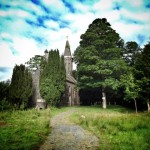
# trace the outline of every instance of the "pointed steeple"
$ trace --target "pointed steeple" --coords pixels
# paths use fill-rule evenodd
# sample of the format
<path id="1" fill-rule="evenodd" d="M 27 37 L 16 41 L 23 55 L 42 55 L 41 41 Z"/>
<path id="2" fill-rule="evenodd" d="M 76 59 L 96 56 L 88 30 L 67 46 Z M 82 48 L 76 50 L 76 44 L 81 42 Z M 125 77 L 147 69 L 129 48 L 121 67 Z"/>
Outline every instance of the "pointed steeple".
<path id="1" fill-rule="evenodd" d="M 70 45 L 68 40 L 67 39 L 66 44 L 64 54 L 64 56 L 71 56 Z"/>

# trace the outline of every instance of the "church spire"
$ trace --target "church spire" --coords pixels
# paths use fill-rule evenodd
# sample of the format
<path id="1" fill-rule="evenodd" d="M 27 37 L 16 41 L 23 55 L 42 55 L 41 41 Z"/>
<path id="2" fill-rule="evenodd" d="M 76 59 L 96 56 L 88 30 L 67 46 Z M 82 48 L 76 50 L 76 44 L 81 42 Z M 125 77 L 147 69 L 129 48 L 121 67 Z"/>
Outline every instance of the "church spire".
<path id="1" fill-rule="evenodd" d="M 70 45 L 68 40 L 68 36 L 67 35 L 67 39 L 65 47 L 64 56 L 71 56 Z"/>

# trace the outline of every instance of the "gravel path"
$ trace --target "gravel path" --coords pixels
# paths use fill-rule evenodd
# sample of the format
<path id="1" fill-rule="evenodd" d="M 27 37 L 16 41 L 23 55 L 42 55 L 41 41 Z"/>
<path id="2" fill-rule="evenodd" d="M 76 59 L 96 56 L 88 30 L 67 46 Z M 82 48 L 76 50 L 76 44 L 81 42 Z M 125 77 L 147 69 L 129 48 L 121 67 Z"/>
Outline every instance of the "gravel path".
<path id="1" fill-rule="evenodd" d="M 51 119 L 51 123 L 52 131 L 49 135 L 47 139 L 43 145 L 41 146 L 40 150 L 98 150 L 99 141 L 98 138 L 93 135 L 79 126 L 74 124 L 70 122 L 69 117 L 72 113 L 76 111 L 77 110 L 73 109 L 60 114 L 56 116 Z"/>

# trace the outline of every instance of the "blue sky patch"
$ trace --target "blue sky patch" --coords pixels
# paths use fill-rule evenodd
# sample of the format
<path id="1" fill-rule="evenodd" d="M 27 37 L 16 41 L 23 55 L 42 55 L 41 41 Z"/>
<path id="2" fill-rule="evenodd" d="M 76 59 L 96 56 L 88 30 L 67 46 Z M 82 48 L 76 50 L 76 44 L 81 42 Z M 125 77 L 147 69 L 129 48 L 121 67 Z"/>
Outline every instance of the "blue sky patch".
<path id="1" fill-rule="evenodd" d="M 129 24 L 143 24 L 141 21 L 132 19 L 130 18 L 128 18 L 122 15 L 120 18 L 121 21 L 126 23 Z"/>
<path id="2" fill-rule="evenodd" d="M 41 4 L 42 9 L 48 14 L 50 13 L 50 10 L 46 7 L 42 5 Z"/>
<path id="3" fill-rule="evenodd" d="M 35 22 L 27 19 L 25 21 L 32 26 L 38 27 L 42 27 L 46 28 L 43 24 L 42 22 L 44 21 L 36 19 L 39 21 Z"/>
<path id="4" fill-rule="evenodd" d="M 144 35 L 140 34 L 138 34 L 137 38 L 139 42 L 140 45 L 143 44 L 144 40 L 145 42 L 146 37 Z"/>
<path id="5" fill-rule="evenodd" d="M 59 24 L 61 29 L 62 28 L 68 27 L 69 23 L 68 21 L 63 21 L 61 20 Z"/>
<path id="6" fill-rule="evenodd" d="M 43 25 L 44 21 L 45 20 L 41 17 L 39 17 L 37 18 L 38 24 Z"/>
<path id="7" fill-rule="evenodd" d="M 0 67 L 0 72 L 7 72 L 11 69 L 9 67 Z"/>
<path id="8" fill-rule="evenodd" d="M 150 3 L 146 5 L 146 8 L 149 8 L 150 10 Z"/>
<path id="9" fill-rule="evenodd" d="M 120 6 L 117 2 L 116 4 L 114 4 L 113 10 L 118 10 L 118 12 L 121 8 L 121 4 Z"/>
<path id="10" fill-rule="evenodd" d="M 2 38 L 2 40 L 8 43 L 13 43 L 13 40 L 9 38 Z"/>
<path id="11" fill-rule="evenodd" d="M 36 5 L 40 5 L 40 1 L 38 0 L 31 0 L 32 3 Z"/>
<path id="12" fill-rule="evenodd" d="M 69 9 L 71 13 L 75 13 L 75 10 L 73 6 L 70 2 L 71 1 L 63 0 L 62 0 L 66 7 L 69 8 Z"/>
<path id="13" fill-rule="evenodd" d="M 4 81 L 4 78 L 6 81 L 6 75 L 11 74 L 11 73 L 13 69 L 9 67 L 0 67 L 0 81 Z"/>
<path id="14" fill-rule="evenodd" d="M 100 0 L 77 0 L 80 2 L 87 5 L 92 5 L 99 1 Z"/>
<path id="15" fill-rule="evenodd" d="M 12 6 L 8 5 L 4 5 L 0 4 L 0 8 L 5 9 L 3 10 L 10 8 Z"/>
<path id="16" fill-rule="evenodd" d="M 38 36 L 32 36 L 36 42 L 40 43 L 38 44 L 44 44 L 42 43 L 46 44 L 47 42 L 47 40 L 42 37 Z"/>

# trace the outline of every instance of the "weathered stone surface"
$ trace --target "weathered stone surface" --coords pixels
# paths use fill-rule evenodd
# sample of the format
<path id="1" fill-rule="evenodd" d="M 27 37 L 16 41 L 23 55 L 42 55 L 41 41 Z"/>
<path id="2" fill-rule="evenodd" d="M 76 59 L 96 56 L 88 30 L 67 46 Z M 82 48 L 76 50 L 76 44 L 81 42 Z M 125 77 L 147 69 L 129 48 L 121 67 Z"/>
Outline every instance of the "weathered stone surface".
<path id="1" fill-rule="evenodd" d="M 84 129 L 79 126 L 74 124 L 69 121 L 69 116 L 76 110 L 72 110 L 60 114 L 60 115 L 55 116 L 51 121 L 52 132 L 49 135 L 47 139 L 43 145 L 41 146 L 40 150 L 98 150 L 99 148 L 99 141 L 97 137 L 93 135 L 89 132 L 84 130 Z"/>
<path id="2" fill-rule="evenodd" d="M 46 107 L 46 103 L 44 99 L 41 98 L 39 86 L 40 71 L 40 69 L 36 69 L 38 70 L 34 70 L 36 71 L 32 73 L 32 81 L 33 89 L 32 102 L 32 106 L 40 108 L 45 108 Z"/>

